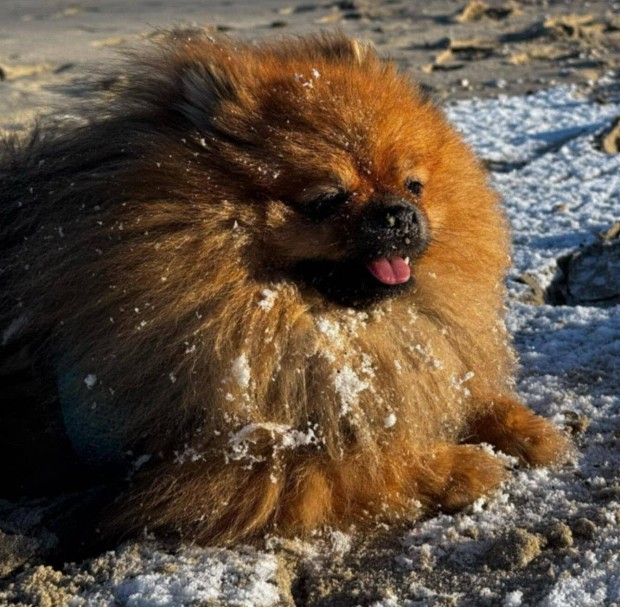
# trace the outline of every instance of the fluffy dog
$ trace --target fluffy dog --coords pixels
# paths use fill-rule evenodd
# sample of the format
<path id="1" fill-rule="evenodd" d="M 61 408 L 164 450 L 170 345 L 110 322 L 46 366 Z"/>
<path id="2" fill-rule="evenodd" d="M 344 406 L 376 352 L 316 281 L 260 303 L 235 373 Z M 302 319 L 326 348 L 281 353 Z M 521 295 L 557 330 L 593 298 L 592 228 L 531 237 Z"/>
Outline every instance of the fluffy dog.
<path id="1" fill-rule="evenodd" d="M 273 531 L 300 535 L 324 524 L 344 525 L 379 518 L 412 517 L 427 509 L 457 510 L 495 489 L 506 475 L 503 461 L 475 443 L 488 443 L 532 466 L 556 463 L 566 455 L 568 443 L 560 432 L 516 400 L 513 387 L 514 356 L 503 324 L 503 277 L 509 262 L 507 225 L 479 162 L 427 96 L 391 63 L 381 61 L 372 49 L 337 33 L 251 45 L 193 32 L 174 32 L 130 59 L 122 82 L 82 112 L 83 123 L 46 129 L 25 142 L 9 142 L 0 167 L 2 324 L 5 344 L 28 342 L 40 378 L 51 378 L 56 396 L 46 407 L 56 407 L 73 450 L 92 468 L 132 473 L 131 487 L 121 495 L 105 521 L 107 533 L 132 533 L 144 528 L 205 543 L 228 543 Z"/>

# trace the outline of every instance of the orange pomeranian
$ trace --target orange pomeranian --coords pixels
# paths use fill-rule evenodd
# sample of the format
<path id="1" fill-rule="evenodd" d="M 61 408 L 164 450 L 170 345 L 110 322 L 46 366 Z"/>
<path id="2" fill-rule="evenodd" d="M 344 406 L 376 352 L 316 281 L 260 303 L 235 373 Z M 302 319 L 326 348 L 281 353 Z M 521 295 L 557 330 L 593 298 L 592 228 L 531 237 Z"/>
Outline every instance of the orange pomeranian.
<path id="1" fill-rule="evenodd" d="M 553 464 L 565 458 L 569 446 L 561 432 L 517 401 L 513 389 L 513 355 L 503 323 L 503 278 L 509 261 L 507 225 L 482 167 L 441 113 L 410 79 L 367 46 L 335 33 L 251 45 L 194 32 L 173 32 L 129 59 L 124 80 L 84 111 L 80 125 L 48 127 L 26 141 L 9 143 L 0 163 L 0 313 L 4 355 L 24 345 L 31 354 L 41 415 L 60 420 L 54 432 L 92 469 L 131 475 L 131 482 L 107 512 L 103 528 L 111 535 L 149 530 L 206 543 L 230 543 L 270 532 L 301 535 L 318 527 L 408 516 L 433 508 L 452 512 L 493 491 L 506 475 L 504 462 L 478 443 L 487 443 L 531 466 Z M 43 446 L 54 440 L 37 444 L 37 467 L 50 466 Z M 14 420 L 22 404 L 8 406 Z M 24 455 L 7 459 L 15 469 Z M 5 422 L 2 437 L 16 432 Z"/>

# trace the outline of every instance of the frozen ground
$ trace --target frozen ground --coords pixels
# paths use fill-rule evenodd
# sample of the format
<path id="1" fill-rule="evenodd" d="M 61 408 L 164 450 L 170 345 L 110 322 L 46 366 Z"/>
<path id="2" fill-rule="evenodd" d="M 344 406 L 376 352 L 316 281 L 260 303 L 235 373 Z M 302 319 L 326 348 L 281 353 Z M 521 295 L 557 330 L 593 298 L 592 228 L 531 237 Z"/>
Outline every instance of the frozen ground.
<path id="1" fill-rule="evenodd" d="M 503 196 L 514 231 L 514 270 L 511 276 L 508 322 L 521 356 L 520 394 L 537 411 L 574 430 L 579 453 L 574 462 L 559 470 L 519 470 L 498 496 L 459 515 L 436 517 L 407 528 L 393 529 L 370 538 L 335 533 L 304 544 L 273 542 L 274 548 L 262 551 L 240 549 L 233 551 L 185 549 L 173 554 L 147 543 L 133 544 L 89 562 L 59 570 L 43 567 L 28 568 L 0 593 L 0 604 L 88 607 L 150 607 L 308 605 L 359 605 L 377 607 L 408 607 L 428 605 L 471 605 L 580 607 L 620 605 L 620 333 L 620 308 L 530 306 L 524 302 L 523 287 L 515 279 L 527 271 L 548 285 L 558 256 L 595 239 L 596 235 L 620 217 L 620 155 L 605 155 L 594 149 L 594 135 L 620 114 L 620 105 L 599 105 L 578 97 L 569 88 L 557 88 L 531 96 L 466 101 L 447 108 L 448 114 L 494 171 L 492 180 Z"/>

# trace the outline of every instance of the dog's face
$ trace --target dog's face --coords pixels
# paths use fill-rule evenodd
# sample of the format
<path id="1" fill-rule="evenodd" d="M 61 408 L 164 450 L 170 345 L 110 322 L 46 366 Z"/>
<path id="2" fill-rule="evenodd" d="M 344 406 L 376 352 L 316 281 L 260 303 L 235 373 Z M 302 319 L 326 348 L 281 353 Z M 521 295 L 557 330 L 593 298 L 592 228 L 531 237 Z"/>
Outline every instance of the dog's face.
<path id="1" fill-rule="evenodd" d="M 301 90 L 289 90 L 279 97 L 291 101 L 280 105 L 281 121 L 275 134 L 264 137 L 271 149 L 264 156 L 279 159 L 266 170 L 275 177 L 267 186 L 266 198 L 269 212 L 268 248 L 280 255 L 280 260 L 299 279 L 312 285 L 331 300 L 345 305 L 362 306 L 409 291 L 415 283 L 415 263 L 427 253 L 433 234 L 431 171 L 435 162 L 433 147 L 440 145 L 442 123 L 410 84 L 407 89 L 401 79 L 402 91 L 378 91 L 364 80 L 361 71 L 346 80 L 341 73 L 332 74 L 326 69 L 313 79 L 311 88 L 292 80 Z M 264 122 L 272 123 L 268 114 Z"/>
<path id="2" fill-rule="evenodd" d="M 342 92 L 333 93 L 335 78 L 323 87 L 319 81 L 310 93 L 302 91 L 300 100 L 290 107 L 302 108 L 308 117 L 302 132 L 279 128 L 279 139 L 274 150 L 287 149 L 287 141 L 304 138 L 308 149 L 295 144 L 286 155 L 286 162 L 276 169 L 283 178 L 274 180 L 268 187 L 267 200 L 269 215 L 268 247 L 281 256 L 281 262 L 292 269 L 296 277 L 311 284 L 332 299 L 348 305 L 362 305 L 408 290 L 414 283 L 410 266 L 427 251 L 431 236 L 429 217 L 424 202 L 428 169 L 415 150 L 415 138 L 409 136 L 410 150 L 405 156 L 394 132 L 384 139 L 386 132 L 395 127 L 381 122 L 390 120 L 390 116 L 362 107 L 367 101 L 358 97 L 363 92 L 354 87 Z M 349 111 L 352 105 L 358 109 L 353 117 Z"/>
<path id="3" fill-rule="evenodd" d="M 300 258 L 294 265 L 293 272 L 297 278 L 312 285 L 329 298 L 345 305 L 361 306 L 407 291 L 414 283 L 410 266 L 427 251 L 430 240 L 429 219 L 422 205 L 424 184 L 418 177 L 406 177 L 400 187 L 391 187 L 378 183 L 373 187 L 365 183 L 357 188 L 344 185 L 314 185 L 299 202 L 293 202 L 293 213 L 279 232 L 305 232 L 306 245 L 315 242 L 313 249 L 297 251 L 290 246 L 284 253 L 297 253 Z M 292 239 L 287 233 L 283 244 L 290 243 Z"/>
<path id="4" fill-rule="evenodd" d="M 293 44 L 257 54 L 242 45 L 233 56 L 229 48 L 209 46 L 202 63 L 194 59 L 183 70 L 190 117 L 212 152 L 210 163 L 216 174 L 207 187 L 221 186 L 221 198 L 249 201 L 241 215 L 233 207 L 230 219 L 253 233 L 252 242 L 260 244 L 260 252 L 253 248 L 249 255 L 265 266 L 310 285 L 338 304 L 361 306 L 410 291 L 416 283 L 416 268 L 445 228 L 455 199 L 484 188 L 484 179 L 468 151 L 440 113 L 409 79 L 378 59 L 375 53 L 340 36 L 305 40 L 298 49 Z"/>

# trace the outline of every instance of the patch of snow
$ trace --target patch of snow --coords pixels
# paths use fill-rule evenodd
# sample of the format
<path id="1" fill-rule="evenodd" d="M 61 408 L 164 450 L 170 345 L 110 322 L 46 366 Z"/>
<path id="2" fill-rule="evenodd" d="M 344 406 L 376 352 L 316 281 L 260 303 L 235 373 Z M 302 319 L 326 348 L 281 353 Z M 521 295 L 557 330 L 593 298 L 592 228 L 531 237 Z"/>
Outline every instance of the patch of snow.
<path id="1" fill-rule="evenodd" d="M 283 599 L 278 589 L 277 582 L 278 561 L 273 555 L 254 551 L 246 548 L 234 551 L 210 549 L 203 550 L 187 548 L 173 555 L 155 550 L 143 551 L 138 563 L 131 562 L 125 576 L 109 580 L 101 588 L 80 594 L 71 601 L 71 607 L 191 607 L 209 604 L 223 604 L 233 607 L 268 607 L 281 604 Z"/>
<path id="2" fill-rule="evenodd" d="M 359 400 L 359 394 L 369 388 L 369 383 L 361 379 L 357 373 L 349 365 L 345 365 L 333 376 L 334 386 L 340 398 L 342 406 L 341 411 L 341 415 L 345 415 L 351 411 L 357 404 Z"/>
<path id="3" fill-rule="evenodd" d="M 516 591 L 510 592 L 506 595 L 502 603 L 502 607 L 520 607 L 523 605 L 522 601 L 523 597 L 523 593 L 517 589 Z"/>
<path id="4" fill-rule="evenodd" d="M 263 461 L 264 457 L 253 455 L 250 446 L 258 442 L 261 431 L 269 433 L 272 444 L 272 448 L 274 453 L 280 450 L 293 449 L 317 443 L 318 439 L 313 428 L 309 426 L 306 433 L 286 425 L 268 422 L 262 423 L 252 423 L 248 424 L 235 433 L 231 433 L 228 441 L 231 448 L 226 457 L 234 461 L 246 459 L 250 462 Z"/>
<path id="5" fill-rule="evenodd" d="M 318 319 L 317 324 L 319 331 L 326 335 L 329 339 L 335 342 L 339 342 L 341 338 L 341 333 L 339 324 L 335 321 L 323 317 Z"/>
<path id="6" fill-rule="evenodd" d="M 278 294 L 277 291 L 266 288 L 261 291 L 262 299 L 258 301 L 258 306 L 265 311 L 268 311 L 272 309 Z"/>
<path id="7" fill-rule="evenodd" d="M 183 451 L 175 451 L 174 454 L 175 458 L 174 459 L 175 463 L 182 464 L 188 461 L 193 462 L 204 460 L 204 456 L 194 448 L 187 445 L 186 444 Z"/>
<path id="8" fill-rule="evenodd" d="M 251 376 L 251 372 L 246 353 L 243 353 L 232 362 L 231 369 L 232 376 L 235 380 L 239 387 L 246 391 L 249 388 Z"/>
<path id="9" fill-rule="evenodd" d="M 394 413 L 390 413 L 384 420 L 384 428 L 390 428 L 396 425 L 397 421 L 397 417 Z"/>

